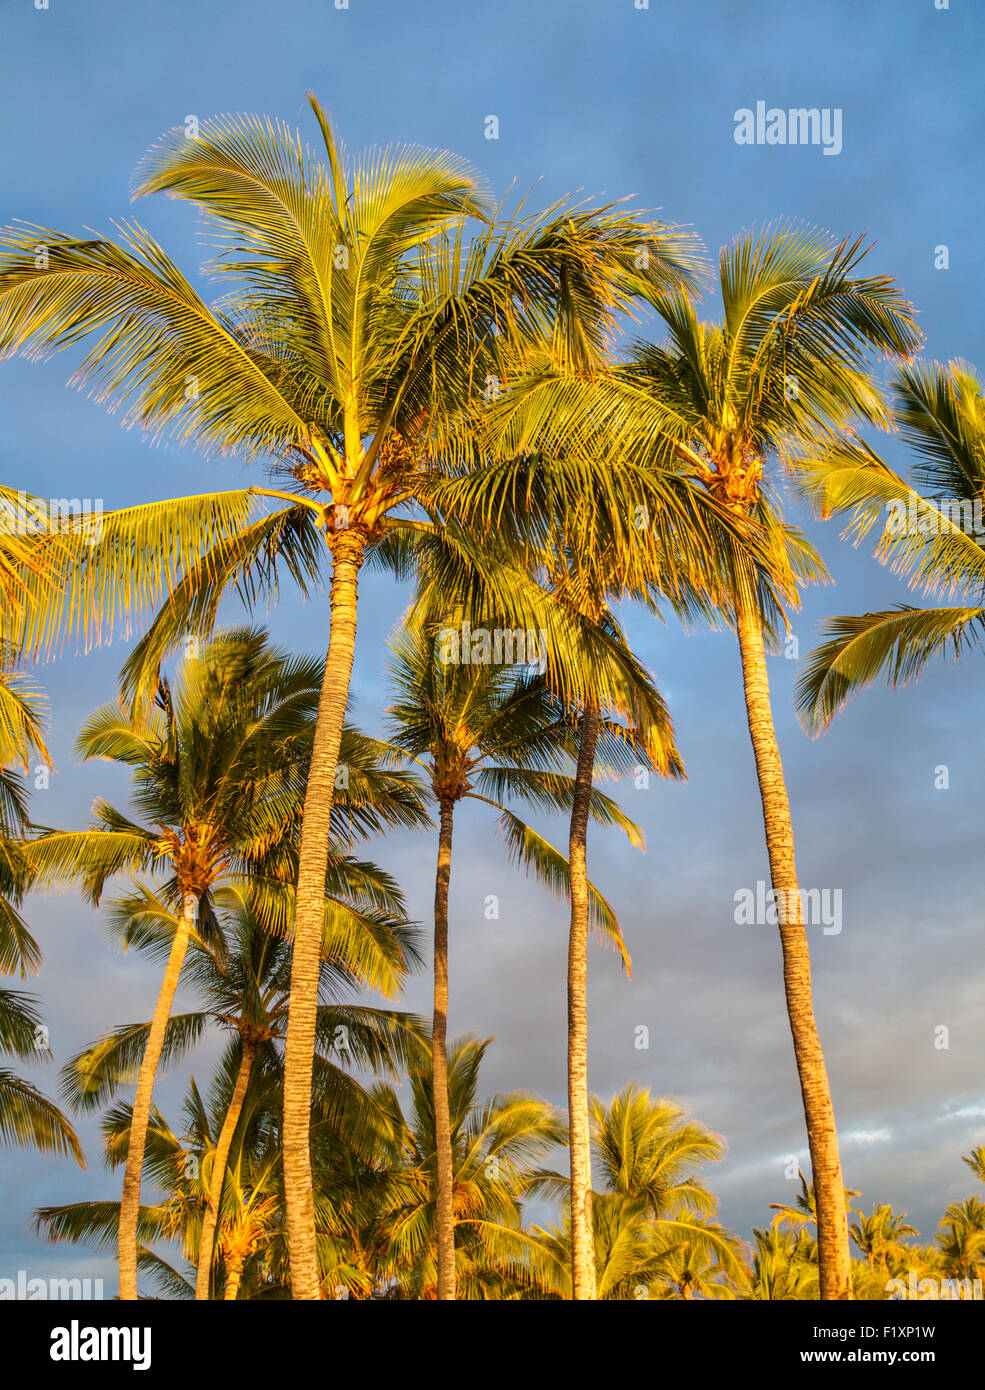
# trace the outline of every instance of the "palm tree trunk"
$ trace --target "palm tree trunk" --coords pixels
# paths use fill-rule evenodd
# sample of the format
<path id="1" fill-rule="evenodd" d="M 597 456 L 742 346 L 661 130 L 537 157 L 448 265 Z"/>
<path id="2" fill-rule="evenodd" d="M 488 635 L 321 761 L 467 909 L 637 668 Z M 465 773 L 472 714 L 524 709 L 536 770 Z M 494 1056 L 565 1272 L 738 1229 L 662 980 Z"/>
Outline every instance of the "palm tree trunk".
<path id="1" fill-rule="evenodd" d="M 244 1257 L 240 1252 L 230 1263 L 227 1270 L 227 1277 L 224 1292 L 224 1301 L 236 1301 L 241 1281 Z"/>
<path id="2" fill-rule="evenodd" d="M 435 893 L 434 926 L 434 1001 L 432 1039 L 432 1073 L 437 1175 L 436 1212 L 437 1264 L 437 1300 L 456 1300 L 454 1200 L 453 1195 L 453 1161 L 448 1086 L 447 1044 L 448 976 L 448 907 L 452 844 L 454 801 L 444 796 L 440 801 L 440 824 Z"/>
<path id="3" fill-rule="evenodd" d="M 741 655 L 747 716 L 758 776 L 773 889 L 781 895 L 780 929 L 785 993 L 806 1122 L 816 1200 L 821 1299 L 846 1300 L 851 1298 L 851 1261 L 839 1147 L 827 1073 L 813 1010 L 809 948 L 802 920 L 790 808 L 772 714 L 761 619 L 750 597 L 739 597 L 736 626 Z"/>
<path id="4" fill-rule="evenodd" d="M 312 758 L 306 790 L 299 860 L 289 1014 L 285 1043 L 283 1102 L 283 1153 L 287 1242 L 293 1299 L 316 1300 L 321 1296 L 316 1246 L 314 1200 L 310 1150 L 311 1095 L 320 959 L 323 930 L 325 883 L 335 779 L 355 647 L 358 579 L 365 544 L 357 533 L 342 531 L 332 539 L 331 633 L 313 740 Z"/>
<path id="5" fill-rule="evenodd" d="M 596 1291 L 587 1064 L 588 885 L 587 868 L 587 831 L 599 722 L 598 708 L 588 702 L 582 714 L 569 837 L 570 891 L 571 908 L 569 938 L 567 996 L 568 1095 L 570 1148 L 570 1199 L 572 1234 L 572 1287 L 574 1300 L 596 1300 Z"/>
<path id="6" fill-rule="evenodd" d="M 137 1300 L 137 1246 L 142 1172 L 150 1114 L 153 1087 L 163 1048 L 166 1030 L 198 906 L 198 896 L 185 894 L 182 914 L 174 936 L 138 1075 L 131 1122 L 119 1216 L 118 1247 L 120 1300 Z"/>
<path id="7" fill-rule="evenodd" d="M 256 1053 L 257 1042 L 243 1038 L 241 1059 L 230 1103 L 225 1116 L 215 1152 L 209 1186 L 208 1204 L 202 1226 L 197 1267 L 195 1299 L 201 1301 L 209 1299 L 210 1283 L 215 1231 L 218 1218 L 219 1206 L 229 1153 L 242 1110 Z"/>

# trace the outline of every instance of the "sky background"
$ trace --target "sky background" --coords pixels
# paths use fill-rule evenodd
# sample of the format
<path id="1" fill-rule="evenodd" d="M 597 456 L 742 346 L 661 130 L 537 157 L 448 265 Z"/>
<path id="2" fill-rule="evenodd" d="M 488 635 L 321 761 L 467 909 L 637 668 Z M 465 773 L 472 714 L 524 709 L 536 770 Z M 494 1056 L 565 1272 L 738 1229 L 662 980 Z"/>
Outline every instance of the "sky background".
<path id="1" fill-rule="evenodd" d="M 512 0 L 480 6 L 449 0 L 307 0 L 115 4 L 0 0 L 0 223 L 21 219 L 71 233 L 136 214 L 190 275 L 202 259 L 194 210 L 159 197 L 130 208 L 129 177 L 147 147 L 188 116 L 251 111 L 280 116 L 318 138 L 303 95 L 314 88 L 349 148 L 406 141 L 451 149 L 473 161 L 499 195 L 514 181 L 543 206 L 570 192 L 623 198 L 694 229 L 712 253 L 740 231 L 784 218 L 875 241 L 870 269 L 895 275 L 918 309 L 928 357 L 984 363 L 980 237 L 984 10 L 978 0 L 875 0 L 760 0 L 750 7 L 706 0 Z M 985 1140 L 985 972 L 982 967 L 981 658 L 935 667 L 913 689 L 864 693 L 820 740 L 809 740 L 793 716 L 791 691 L 823 617 L 887 606 L 907 595 L 868 555 L 807 520 L 836 584 L 810 593 L 794 623 L 801 660 L 770 659 L 778 732 L 787 767 L 802 884 L 843 890 L 843 932 L 812 931 L 816 1008 L 838 1118 L 846 1185 L 902 1210 L 929 1241 L 945 1204 L 974 1190 L 959 1156 Z M 684 1105 L 728 1141 L 728 1157 L 704 1171 L 725 1223 L 746 1236 L 797 1189 L 783 1174 L 789 1154 L 807 1160 L 803 1118 L 785 1011 L 776 930 L 733 924 L 733 893 L 769 877 L 735 643 L 728 633 L 690 635 L 631 611 L 627 631 L 670 702 L 689 782 L 614 789 L 648 835 L 645 855 L 606 832 L 591 834 L 590 872 L 617 909 L 635 964 L 629 983 L 614 952 L 592 947 L 590 986 L 590 1085 L 607 1099 L 631 1079 Z M 492 1036 L 483 1089 L 529 1088 L 564 1104 L 566 909 L 508 865 L 483 807 L 459 814 L 451 895 L 451 1032 Z M 67 383 L 73 364 L 65 354 L 45 363 L 0 363 L 0 480 L 43 496 L 101 497 L 108 508 L 244 483 L 242 468 L 172 447 L 152 448 Z M 155 966 L 117 952 L 91 911 L 69 895 L 32 899 L 28 915 L 46 956 L 36 988 L 50 1029 L 56 1065 L 30 1073 L 54 1093 L 57 1066 L 109 1026 L 149 1017 L 160 976 Z M 0 1274 L 116 1276 L 108 1253 L 46 1246 L 32 1231 L 31 1211 L 50 1202 L 119 1197 L 119 1178 L 103 1168 L 95 1116 L 80 1124 L 89 1166 L 18 1151 L 0 1154 Z M 125 799 L 126 781 L 109 765 L 76 766 L 71 744 L 86 714 L 112 697 L 126 645 L 46 666 L 55 775 L 33 803 L 38 822 L 80 828 L 95 795 Z M 374 731 L 386 706 L 385 649 L 410 595 L 385 578 L 366 577 L 353 685 L 356 719 Z M 767 105 L 842 108 L 843 152 L 830 158 L 818 147 L 737 147 L 732 136 L 736 109 Z M 367 851 L 404 885 L 412 916 L 426 925 L 433 895 L 433 837 L 394 835 Z M 268 622 L 278 643 L 321 653 L 327 642 L 327 598 L 305 605 L 287 592 Z M 162 1080 L 157 1099 L 173 1123 L 190 1069 L 203 1081 L 215 1048 L 206 1045 Z M 429 1011 L 427 971 L 407 988 L 405 1006 Z M 486 894 L 500 895 L 500 921 L 484 921 Z M 934 767 L 949 766 L 950 789 L 934 790 Z M 934 270 L 934 247 L 949 247 L 950 269 Z M 886 442 L 886 458 L 905 470 L 904 450 Z M 484 138 L 488 114 L 499 116 L 499 140 Z M 935 1049 L 934 1029 L 949 1027 L 950 1049 Z M 649 1049 L 633 1046 L 639 1025 L 649 1028 Z"/>

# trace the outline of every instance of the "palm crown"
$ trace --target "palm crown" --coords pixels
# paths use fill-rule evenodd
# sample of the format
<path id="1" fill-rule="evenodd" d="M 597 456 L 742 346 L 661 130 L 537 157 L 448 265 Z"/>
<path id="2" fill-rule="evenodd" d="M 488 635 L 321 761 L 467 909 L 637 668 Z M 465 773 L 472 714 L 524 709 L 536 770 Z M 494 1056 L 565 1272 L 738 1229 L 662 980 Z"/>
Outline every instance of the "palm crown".
<path id="1" fill-rule="evenodd" d="M 436 801 L 454 803 L 467 799 L 485 803 L 499 813 L 498 823 L 511 856 L 536 874 L 553 891 L 567 892 L 569 867 L 563 856 L 503 803 L 509 799 L 520 800 L 541 811 L 556 812 L 570 809 L 575 784 L 569 773 L 576 730 L 565 720 L 543 674 L 505 664 L 464 664 L 451 649 L 449 635 L 457 630 L 420 622 L 395 643 L 390 672 L 396 698 L 388 709 L 388 730 L 392 745 L 417 762 L 427 775 Z M 625 740 L 622 728 L 607 722 L 600 736 L 599 762 L 623 772 L 634 766 L 641 754 Z M 594 820 L 620 826 L 637 846 L 643 844 L 639 830 L 611 798 L 594 788 L 590 805 Z M 596 889 L 590 889 L 593 922 L 622 946 L 614 913 Z"/>
<path id="2" fill-rule="evenodd" d="M 981 644 L 985 622 L 985 534 L 980 516 L 985 477 L 985 396 L 975 371 L 961 363 L 913 365 L 902 370 L 895 379 L 896 420 L 902 435 L 915 453 L 914 488 L 859 438 L 848 439 L 825 449 L 804 474 L 804 487 L 823 513 L 850 512 L 850 533 L 858 543 L 880 525 L 876 555 L 917 588 L 929 594 L 960 595 L 964 601 L 956 605 L 924 607 L 901 604 L 890 610 L 828 619 L 821 629 L 826 639 L 812 654 L 797 690 L 802 717 L 814 728 L 824 727 L 851 696 L 881 677 L 894 686 L 918 676 L 934 656 L 959 654 Z"/>
<path id="3" fill-rule="evenodd" d="M 32 865 L 49 879 L 78 876 L 92 900 L 98 902 L 107 878 L 116 873 L 163 873 L 162 893 L 167 901 L 179 904 L 188 893 L 206 901 L 215 883 L 269 863 L 277 873 L 285 847 L 296 833 L 303 776 L 320 673 L 319 661 L 290 658 L 269 648 L 261 630 L 242 629 L 223 633 L 184 661 L 178 688 L 161 680 L 154 715 L 147 721 L 135 717 L 120 703 L 106 706 L 88 719 L 75 745 L 83 758 L 109 758 L 130 768 L 136 820 L 99 799 L 93 807 L 93 829 L 82 832 L 47 832 L 28 846 Z"/>
<path id="4" fill-rule="evenodd" d="M 120 224 L 117 240 L 82 240 L 40 227 L 6 229 L 0 256 L 0 353 L 48 351 L 99 334 L 76 375 L 152 433 L 167 432 L 205 448 L 268 463 L 279 486 L 265 492 L 287 506 L 264 516 L 255 492 L 233 492 L 120 511 L 103 519 L 104 541 L 89 547 L 62 542 L 66 593 L 32 618 L 31 636 L 52 635 L 66 601 L 65 621 L 109 621 L 117 609 L 142 608 L 170 595 L 170 615 L 157 626 L 154 659 L 144 664 L 145 683 L 157 659 L 182 640 L 189 620 L 205 632 L 221 591 L 234 580 L 249 588 L 271 582 L 273 561 L 307 589 L 338 532 L 375 544 L 396 527 L 411 536 L 427 526 L 407 513 L 410 502 L 426 504 L 455 439 L 464 439 L 456 423 L 488 380 L 506 384 L 524 347 L 551 342 L 571 364 L 599 358 L 615 314 L 638 293 L 691 282 L 697 262 L 688 236 L 608 208 L 567 206 L 498 223 L 476 174 L 457 156 L 411 147 L 347 156 L 316 100 L 312 99 L 325 147 L 320 161 L 288 127 L 255 117 L 206 121 L 194 139 L 176 131 L 149 153 L 137 174 L 136 193 L 166 192 L 202 207 L 217 236 L 218 254 L 209 266 L 231 289 L 216 305 L 206 304 L 162 249 L 135 223 Z"/>

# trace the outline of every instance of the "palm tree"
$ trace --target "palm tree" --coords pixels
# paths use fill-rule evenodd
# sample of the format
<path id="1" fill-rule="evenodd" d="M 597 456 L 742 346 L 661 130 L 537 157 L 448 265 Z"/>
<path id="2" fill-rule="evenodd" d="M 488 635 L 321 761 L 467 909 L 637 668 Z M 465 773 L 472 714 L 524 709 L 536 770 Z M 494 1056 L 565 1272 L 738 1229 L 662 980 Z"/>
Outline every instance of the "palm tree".
<path id="1" fill-rule="evenodd" d="M 858 1212 L 858 1219 L 850 1224 L 850 1233 L 870 1268 L 878 1266 L 885 1278 L 889 1277 L 889 1259 L 897 1254 L 905 1237 L 919 1235 L 918 1231 L 906 1222 L 905 1214 L 896 1215 L 890 1205 L 874 1203 L 871 1216 Z"/>
<path id="2" fill-rule="evenodd" d="M 432 1044 L 438 1174 L 438 1299 L 455 1298 L 454 1209 L 452 1195 L 453 1164 L 447 1094 L 446 1028 L 448 1001 L 448 905 L 455 806 L 464 799 L 480 800 L 497 810 L 510 853 L 556 891 L 571 892 L 568 861 L 503 805 L 504 798 L 520 798 L 541 809 L 556 811 L 573 807 L 578 785 L 562 770 L 571 763 L 573 729 L 561 716 L 545 676 L 495 659 L 473 661 L 471 646 L 464 654 L 458 649 L 459 629 L 419 621 L 396 644 L 390 673 L 397 697 L 389 712 L 389 736 L 393 744 L 426 770 L 439 811 L 440 826 L 435 895 L 434 940 L 434 1010 Z M 621 826 L 638 845 L 640 833 L 611 800 L 591 788 L 590 776 L 584 814 Z M 610 908 L 586 879 L 586 916 L 622 943 Z M 614 742 L 610 725 L 603 729 L 606 753 Z"/>
<path id="3" fill-rule="evenodd" d="M 694 1238 L 675 1241 L 664 1256 L 660 1271 L 661 1287 L 655 1296 L 687 1300 L 697 1297 L 703 1300 L 734 1300 L 738 1295 L 737 1289 L 743 1281 L 735 1276 L 731 1278 L 724 1272 L 722 1263 L 707 1239 Z M 725 1232 L 719 1227 L 717 1234 L 725 1236 Z"/>
<path id="4" fill-rule="evenodd" d="M 805 475 L 805 488 L 823 515 L 845 510 L 853 513 L 850 531 L 857 543 L 881 524 L 876 556 L 926 593 L 961 594 L 965 601 L 955 606 L 922 607 L 902 604 L 890 610 L 828 619 L 821 629 L 826 639 L 811 655 L 798 688 L 798 704 L 806 723 L 821 730 L 853 694 L 881 677 L 895 687 L 919 675 L 933 656 L 959 657 L 965 649 L 981 643 L 985 616 L 985 531 L 981 517 L 982 488 L 985 483 L 985 395 L 976 371 L 962 363 L 929 363 L 903 368 L 894 383 L 896 425 L 918 457 L 912 485 L 897 474 L 862 439 L 839 440 L 815 459 Z"/>
<path id="5" fill-rule="evenodd" d="M 530 384 L 524 399 L 503 406 L 518 443 L 531 436 L 540 444 L 594 451 L 601 462 L 622 457 L 659 468 L 672 464 L 720 503 L 747 535 L 750 549 L 735 545 L 710 558 L 709 588 L 722 588 L 721 611 L 736 633 L 741 659 L 747 719 L 756 764 L 773 888 L 780 905 L 779 924 L 786 998 L 819 1204 L 822 1298 L 850 1297 L 850 1258 L 834 1112 L 813 1010 L 809 953 L 803 924 L 790 810 L 770 700 L 764 642 L 783 617 L 781 602 L 795 602 L 800 584 L 825 573 L 811 547 L 781 519 L 765 473 L 770 462 L 788 463 L 822 451 L 860 419 L 886 426 L 890 416 L 868 370 L 870 353 L 909 357 L 921 342 L 908 304 L 890 278 L 855 274 L 866 251 L 860 241 L 836 243 L 825 234 L 775 227 L 758 236 L 744 234 L 720 253 L 719 284 L 724 310 L 721 324 L 702 323 L 691 300 L 681 292 L 650 297 L 671 336 L 668 347 L 639 344 L 627 366 L 590 378 L 555 371 Z"/>
<path id="6" fill-rule="evenodd" d="M 233 277 L 234 292 L 217 306 L 206 305 L 167 255 L 140 226 L 124 224 L 116 240 L 74 237 L 38 227 L 7 229 L 0 241 L 0 354 L 41 351 L 98 335 L 79 372 L 106 401 L 129 404 L 142 427 L 250 459 L 270 459 L 284 486 L 170 502 L 108 518 L 103 541 L 88 557 L 80 550 L 65 593 L 80 622 L 88 600 L 122 579 L 122 607 L 147 603 L 145 581 L 172 594 L 150 646 L 134 656 L 132 679 L 150 691 L 157 662 L 193 628 L 206 632 L 222 590 L 237 579 L 251 592 L 284 568 L 306 591 L 326 554 L 331 566 L 331 632 L 312 763 L 299 883 L 292 1021 L 287 1050 L 285 1141 L 296 1297 L 317 1298 L 312 1189 L 307 1139 L 323 870 L 337 761 L 355 642 L 358 574 L 368 557 L 387 558 L 390 535 L 426 531 L 429 523 L 406 514 L 415 501 L 427 507 L 432 480 L 440 472 L 446 421 L 459 418 L 477 390 L 491 396 L 507 379 L 510 356 L 522 344 L 561 339 L 575 361 L 597 348 L 598 321 L 613 316 L 636 290 L 690 280 L 691 241 L 666 227 L 601 208 L 558 206 L 541 215 L 496 226 L 473 171 L 451 154 L 410 148 L 346 157 L 326 116 L 312 96 L 326 159 L 314 156 L 295 131 L 260 117 L 222 118 L 165 136 L 143 163 L 137 193 L 163 192 L 197 203 L 218 226 L 226 247 L 212 267 Z M 256 513 L 259 495 L 287 504 L 268 516 Z M 487 223 L 476 239 L 466 235 L 472 218 Z"/>
<path id="7" fill-rule="evenodd" d="M 453 1189 L 459 1270 L 457 1285 L 461 1296 L 470 1299 L 513 1297 L 540 1285 L 529 1264 L 522 1226 L 522 1200 L 538 1172 L 536 1162 L 565 1138 L 565 1130 L 552 1106 L 525 1091 L 478 1097 L 479 1071 L 491 1041 L 469 1037 L 457 1039 L 449 1049 L 447 1079 L 453 1171 Z M 405 1117 L 394 1088 L 380 1084 L 373 1093 L 391 1116 L 391 1137 L 378 1165 L 402 1181 L 386 1185 L 376 1207 L 386 1253 L 400 1297 L 440 1298 L 440 1224 L 434 1095 L 430 1068 L 410 1068 L 411 1110 Z"/>
<path id="8" fill-rule="evenodd" d="M 47 761 L 40 693 L 35 684 L 19 666 L 19 651 L 25 627 L 48 607 L 59 568 L 31 538 L 36 513 L 43 503 L 26 494 L 0 486 L 0 769 L 18 765 L 26 770 L 30 753 L 33 748 Z"/>
<path id="9" fill-rule="evenodd" d="M 672 725 L 664 700 L 632 652 L 608 605 L 611 596 L 622 596 L 632 587 L 631 568 L 638 565 L 613 536 L 600 537 L 593 515 L 595 506 L 559 507 L 546 543 L 524 552 L 530 581 L 551 596 L 551 604 L 570 618 L 575 636 L 566 658 L 573 671 L 568 680 L 575 693 L 569 704 L 571 721 L 575 726 L 574 755 L 575 773 L 569 828 L 569 859 L 571 879 L 567 993 L 567 1053 L 570 1177 L 569 1207 L 572 1229 L 573 1299 L 595 1298 L 595 1265 L 591 1208 L 591 1149 L 588 1086 L 587 990 L 589 919 L 589 884 L 587 868 L 587 831 L 600 735 L 605 739 L 606 764 L 624 774 L 636 768 L 659 771 L 662 776 L 683 777 L 683 766 L 675 746 Z M 583 639 L 591 635 L 610 659 L 601 665 Z"/>
<path id="10" fill-rule="evenodd" d="M 269 1076 L 277 1068 L 277 1046 L 283 1042 L 289 1004 L 290 938 L 269 930 L 269 898 L 250 884 L 213 890 L 212 903 L 221 927 L 221 946 L 194 938 L 184 974 L 205 1008 L 169 1019 L 164 1050 L 172 1062 L 213 1024 L 232 1035 L 219 1067 L 219 1076 L 231 1079 L 231 1090 L 212 1151 L 201 1167 L 207 1197 L 197 1255 L 196 1298 L 208 1299 L 213 1246 L 228 1158 L 256 1067 Z M 333 1039 L 343 1042 L 346 1064 L 392 1070 L 421 1047 L 412 1016 L 333 1002 L 343 986 L 364 985 L 391 997 L 402 985 L 409 963 L 418 959 L 412 934 L 404 924 L 402 897 L 391 881 L 374 866 L 333 857 L 326 903 L 318 1028 L 320 1095 L 328 1097 L 333 1081 L 341 1104 L 355 1105 L 348 1078 L 331 1059 Z M 77 1108 L 90 1109 L 103 1103 L 134 1078 L 147 1044 L 151 1023 L 117 1026 L 69 1061 L 63 1073 L 63 1092 Z M 111 922 L 122 941 L 156 952 L 171 943 L 179 924 L 167 905 L 144 887 L 112 904 Z M 257 909 L 256 897 L 267 898 L 262 916 Z"/>
<path id="11" fill-rule="evenodd" d="M 41 964 L 41 952 L 19 910 L 31 883 L 31 872 L 22 848 L 22 841 L 30 823 L 24 779 L 17 772 L 0 767 L 0 974 L 19 973 L 23 976 L 36 973 Z"/>
<path id="12" fill-rule="evenodd" d="M 127 1154 L 119 1230 L 120 1296 L 137 1298 L 137 1230 L 144 1145 L 156 1072 L 165 1050 L 168 1021 L 189 942 L 195 935 L 207 941 L 218 933 L 211 895 L 222 880 L 270 862 L 283 873 L 283 852 L 298 824 L 299 792 L 310 751 L 311 724 L 322 673 L 318 661 L 291 659 L 271 648 L 261 631 L 242 629 L 221 634 L 185 662 L 177 690 L 161 680 L 155 716 L 144 722 L 120 703 L 104 707 L 89 719 L 75 744 L 78 756 L 108 758 L 130 768 L 139 823 L 102 800 L 95 802 L 93 827 L 82 832 L 51 831 L 25 845 L 25 853 L 39 878 L 53 883 L 80 880 L 89 899 L 98 905 L 106 880 L 115 874 L 153 871 L 165 875 L 160 902 L 178 916 L 168 944 L 165 970 L 137 1078 L 131 1146 Z"/>
<path id="13" fill-rule="evenodd" d="M 593 1141 L 606 1190 L 644 1202 L 652 1218 L 687 1208 L 708 1215 L 714 1210 L 714 1201 L 695 1174 L 701 1164 L 720 1160 L 726 1151 L 723 1139 L 689 1117 L 679 1105 L 665 1098 L 653 1099 L 648 1091 L 630 1083 L 606 1105 L 597 1097 L 592 1098 Z"/>
<path id="14" fill-rule="evenodd" d="M 31 873 L 19 843 L 30 823 L 24 779 L 10 764 L 26 766 L 32 747 L 47 758 L 37 693 L 31 683 L 7 668 L 12 648 L 8 640 L 11 620 L 17 621 L 30 578 L 30 565 L 13 526 L 0 528 L 0 769 L 0 974 L 36 974 L 41 964 L 41 952 L 18 909 L 31 883 Z M 7 1068 L 0 1068 L 0 1148 L 10 1144 L 27 1145 L 44 1152 L 71 1154 L 82 1167 L 86 1166 L 79 1140 L 69 1120 L 38 1089 Z M 0 989 L 0 1053 L 35 1062 L 51 1060 L 46 1031 L 34 997 L 19 991 Z M 0 489 L 0 514 L 9 522 L 17 513 L 7 493 Z"/>
<path id="15" fill-rule="evenodd" d="M 755 1243 L 749 1299 L 753 1301 L 804 1301 L 818 1298 L 820 1289 L 817 1244 L 804 1229 L 795 1233 L 784 1229 L 782 1218 L 778 1215 L 767 1230 L 754 1228 L 753 1233 Z"/>
<path id="16" fill-rule="evenodd" d="M 591 1149 L 588 1090 L 587 957 L 589 929 L 587 855 L 587 833 L 601 728 L 600 691 L 587 689 L 578 724 L 577 753 L 569 832 L 569 858 L 571 882 L 567 996 L 567 1057 L 571 1187 L 569 1204 L 572 1226 L 573 1298 L 591 1300 L 595 1294 L 595 1263 L 593 1247 Z M 629 702 L 631 722 L 622 728 L 627 762 L 658 769 L 665 776 L 683 776 L 683 767 L 675 747 L 670 719 L 660 696 L 641 670 Z M 580 615 L 601 623 L 605 608 L 593 603 L 594 612 Z M 618 734 L 609 741 L 618 748 Z"/>
<path id="17" fill-rule="evenodd" d="M 967 1165 L 978 1179 L 985 1183 L 985 1146 L 979 1146 L 971 1151 L 970 1155 L 962 1157 L 962 1161 Z"/>
<path id="18" fill-rule="evenodd" d="M 597 1170 L 602 1177 L 602 1191 L 593 1193 L 592 1202 L 596 1297 L 603 1301 L 663 1296 L 681 1275 L 681 1262 L 706 1257 L 716 1276 L 742 1280 L 742 1269 L 735 1238 L 714 1222 L 715 1200 L 695 1174 L 702 1162 L 718 1160 L 724 1152 L 723 1140 L 689 1118 L 672 1100 L 652 1098 L 649 1092 L 630 1083 L 607 1106 L 596 1096 L 591 1097 L 592 1138 Z M 532 1261 L 544 1280 L 552 1279 L 568 1294 L 573 1282 L 571 1217 L 561 1226 L 533 1229 L 531 1240 Z M 563 1191 L 562 1183 L 544 1174 L 536 1184 L 542 1192 Z"/>
<path id="19" fill-rule="evenodd" d="M 41 692 L 17 665 L 17 637 L 28 610 L 42 602 L 50 574 L 25 540 L 26 510 L 32 500 L 0 487 L 0 725 L 0 974 L 34 974 L 40 966 L 41 953 L 18 910 L 30 884 L 30 871 L 18 844 L 30 823 L 24 774 L 29 770 L 32 750 L 49 762 L 44 736 L 44 707 Z"/>
<path id="20" fill-rule="evenodd" d="M 286 1261 L 280 1116 L 282 1108 L 282 1058 L 260 1045 L 227 1157 L 221 1204 L 211 1254 L 212 1290 L 224 1301 L 251 1298 L 290 1298 L 290 1279 Z M 162 1192 L 156 1203 L 140 1206 L 138 1268 L 172 1298 L 193 1299 L 203 1246 L 216 1153 L 229 1112 L 239 1061 L 228 1051 L 203 1095 L 192 1079 L 185 1097 L 181 1130 L 173 1129 L 155 1106 L 147 1133 L 145 1166 Z M 379 1122 L 382 1114 L 354 1079 L 345 1075 L 319 1046 L 316 1055 L 312 1129 L 319 1187 L 333 1179 L 323 1157 L 370 1152 L 365 1135 L 367 1113 Z M 105 1246 L 116 1242 L 121 1203 L 90 1201 L 41 1208 L 35 1220 L 50 1240 Z M 133 1107 L 118 1103 L 106 1113 L 102 1126 L 107 1162 L 114 1169 L 126 1160 Z M 187 1266 L 178 1269 L 155 1247 L 159 1242 L 178 1243 Z M 324 1202 L 319 1203 L 319 1255 L 333 1238 L 335 1222 L 324 1223 Z M 331 1279 L 334 1272 L 322 1258 L 325 1275 Z"/>
<path id="21" fill-rule="evenodd" d="M 800 1190 L 793 1205 L 785 1203 L 771 1203 L 769 1208 L 779 1213 L 775 1219 L 786 1225 L 801 1226 L 808 1224 L 817 1224 L 817 1198 L 815 1185 L 808 1182 L 803 1172 L 798 1169 L 798 1177 Z M 846 1212 L 851 1210 L 851 1199 L 860 1195 L 860 1191 L 845 1188 L 843 1195 Z"/>
<path id="22" fill-rule="evenodd" d="M 86 1163 L 74 1128 L 58 1108 L 34 1086 L 5 1067 L 0 1069 L 0 1148 L 15 1144 L 35 1148 L 42 1152 L 72 1155 L 83 1168 Z M 34 998 L 20 991 L 0 989 L 0 1054 L 10 1054 L 30 1062 L 49 1061 L 51 1054 L 46 1041 L 47 1035 Z"/>
<path id="23" fill-rule="evenodd" d="M 945 1275 L 961 1279 L 985 1277 L 985 1203 L 973 1197 L 949 1205 L 941 1219 L 937 1240 L 942 1254 Z"/>

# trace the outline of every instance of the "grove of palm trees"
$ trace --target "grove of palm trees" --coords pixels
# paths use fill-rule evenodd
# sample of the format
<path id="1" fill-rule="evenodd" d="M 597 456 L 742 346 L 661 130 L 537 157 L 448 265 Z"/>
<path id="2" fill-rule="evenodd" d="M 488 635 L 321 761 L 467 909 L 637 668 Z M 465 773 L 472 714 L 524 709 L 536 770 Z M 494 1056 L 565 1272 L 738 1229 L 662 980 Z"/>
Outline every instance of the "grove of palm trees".
<path id="1" fill-rule="evenodd" d="M 734 183 L 700 162 L 703 121 L 662 159 L 564 144 L 543 181 L 511 141 L 511 102 L 483 89 L 468 139 L 430 103 L 361 105 L 392 63 L 385 20 L 341 3 L 310 21 L 374 79 L 351 88 L 289 31 L 275 86 L 230 79 L 222 45 L 266 69 L 252 0 L 237 35 L 206 5 L 192 90 L 181 90 L 162 10 L 134 21 L 165 47 L 136 60 L 150 87 L 118 97 L 135 121 L 86 155 L 101 182 L 9 181 L 0 228 L 0 407 L 9 441 L 0 481 L 0 1155 L 9 1232 L 0 1232 L 0 1291 L 93 1277 L 122 1325 L 126 1302 L 582 1302 L 813 1303 L 798 1349 L 851 1317 L 844 1305 L 981 1300 L 985 1269 L 985 1153 L 976 792 L 981 753 L 968 699 L 985 611 L 985 350 L 954 231 L 922 229 L 916 250 L 870 192 L 808 140 L 733 141 L 731 87 L 721 117 Z M 602 48 L 739 23 L 719 0 L 666 19 L 628 0 L 620 17 L 582 16 Z M 86 30 L 43 4 L 11 26 L 11 51 L 55 65 Z M 954 241 L 946 307 L 920 294 L 915 255 L 935 264 Z M 471 20 L 427 0 L 464 50 Z M 157 122 L 157 78 L 176 83 L 170 123 Z M 395 18 L 411 62 L 436 53 Z M 781 69 L 793 53 L 789 14 L 774 41 Z M 496 31 L 490 73 L 519 40 Z M 91 51 L 117 52 L 98 15 Z M 791 108 L 820 99 L 792 82 Z M 895 41 L 928 49 L 919 26 Z"/>

